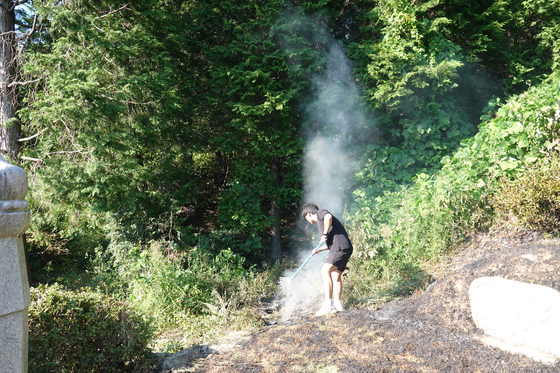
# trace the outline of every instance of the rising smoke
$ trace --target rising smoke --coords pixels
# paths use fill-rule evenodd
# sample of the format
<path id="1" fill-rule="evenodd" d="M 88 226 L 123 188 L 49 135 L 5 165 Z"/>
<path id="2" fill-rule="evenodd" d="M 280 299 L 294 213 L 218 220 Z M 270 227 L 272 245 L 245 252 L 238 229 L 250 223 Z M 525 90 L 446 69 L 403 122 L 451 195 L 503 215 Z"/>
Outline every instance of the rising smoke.
<path id="1" fill-rule="evenodd" d="M 321 208 L 327 209 L 342 222 L 347 198 L 356 168 L 357 155 L 352 145 L 354 139 L 359 136 L 367 121 L 361 93 L 355 82 L 350 61 L 346 56 L 341 45 L 329 36 L 332 42 L 325 54 L 325 71 L 312 80 L 312 96 L 303 109 L 304 114 L 303 131 L 306 137 L 303 160 L 304 178 L 304 202 L 314 202 Z M 282 315 L 284 319 L 292 317 L 293 313 L 307 314 L 324 299 L 320 270 L 329 252 L 325 251 L 313 257 L 294 279 L 291 288 L 291 293 L 284 304 Z M 314 243 L 318 243 L 317 227 L 309 225 L 303 218 L 299 224 Z M 297 260 L 301 265 L 310 254 L 312 247 L 304 249 Z M 295 269 L 284 275 L 289 278 L 295 273 Z"/>

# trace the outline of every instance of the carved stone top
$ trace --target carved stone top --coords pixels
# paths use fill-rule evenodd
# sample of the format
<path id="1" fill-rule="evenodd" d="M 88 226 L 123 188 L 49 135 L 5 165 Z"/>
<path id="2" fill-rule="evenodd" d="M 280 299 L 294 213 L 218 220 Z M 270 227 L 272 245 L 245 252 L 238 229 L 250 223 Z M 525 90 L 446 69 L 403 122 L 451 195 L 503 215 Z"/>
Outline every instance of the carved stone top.
<path id="1" fill-rule="evenodd" d="M 21 168 L 8 163 L 0 154 L 0 212 L 25 211 L 28 205 L 24 206 L 20 203 L 14 203 L 6 205 L 3 201 L 22 201 L 24 200 L 28 190 L 28 181 L 26 172 Z M 10 211 L 6 211 L 5 209 L 12 210 Z"/>
<path id="2" fill-rule="evenodd" d="M 27 230 L 30 224 L 30 213 L 28 210 L 29 204 L 25 199 L 28 189 L 28 183 L 26 171 L 9 163 L 0 155 L 0 239 L 12 237 L 19 237 Z"/>

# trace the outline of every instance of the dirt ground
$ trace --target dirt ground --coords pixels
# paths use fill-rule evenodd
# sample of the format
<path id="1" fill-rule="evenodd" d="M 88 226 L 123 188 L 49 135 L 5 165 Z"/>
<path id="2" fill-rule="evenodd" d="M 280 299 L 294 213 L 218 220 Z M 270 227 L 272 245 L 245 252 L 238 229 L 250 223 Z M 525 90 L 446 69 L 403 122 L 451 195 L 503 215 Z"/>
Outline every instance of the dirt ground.
<path id="1" fill-rule="evenodd" d="M 560 291 L 560 240 L 547 240 L 534 233 L 522 231 L 514 234 L 479 235 L 468 247 L 448 259 L 438 279 L 425 290 L 414 294 L 407 298 L 385 304 L 377 309 L 352 309 L 322 317 L 311 314 L 265 327 L 259 331 L 239 338 L 227 348 L 220 351 L 206 346 L 206 351 L 193 350 L 164 372 L 199 372 L 203 373 L 226 372 L 312 372 L 331 373 L 354 372 L 560 372 L 560 360 L 550 355 L 529 354 L 536 351 L 521 353 L 492 346 L 500 341 L 490 339 L 474 326 L 471 315 L 468 292 L 470 283 L 478 277 L 493 276 L 551 287 Z"/>

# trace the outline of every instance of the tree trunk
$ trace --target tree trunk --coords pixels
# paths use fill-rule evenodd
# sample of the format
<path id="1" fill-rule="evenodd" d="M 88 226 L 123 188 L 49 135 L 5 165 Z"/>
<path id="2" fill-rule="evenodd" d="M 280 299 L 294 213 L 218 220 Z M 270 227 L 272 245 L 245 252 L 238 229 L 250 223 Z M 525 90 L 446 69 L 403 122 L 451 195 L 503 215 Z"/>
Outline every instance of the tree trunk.
<path id="1" fill-rule="evenodd" d="M 272 201 L 271 213 L 274 218 L 274 222 L 271 227 L 272 245 L 272 262 L 281 261 L 282 257 L 281 241 L 280 220 L 280 210 L 277 205 L 275 197 Z"/>
<path id="2" fill-rule="evenodd" d="M 278 206 L 277 196 L 274 196 L 271 201 L 271 214 L 274 218 L 274 222 L 271 227 L 272 249 L 272 254 L 271 258 L 273 262 L 281 261 L 282 257 L 281 239 L 280 220 L 280 210 Z M 281 169 L 278 159 L 272 163 L 272 169 L 275 187 L 277 191 L 280 187 L 281 182 L 280 179 L 280 169 Z"/>
<path id="3" fill-rule="evenodd" d="M 0 152 L 9 158 L 13 162 L 18 162 L 18 158 L 20 148 L 18 142 L 21 129 L 21 124 L 16 118 L 17 98 L 15 86 L 11 84 L 15 81 L 16 65 L 16 48 L 14 3 L 10 0 L 0 0 L 0 107 Z"/>

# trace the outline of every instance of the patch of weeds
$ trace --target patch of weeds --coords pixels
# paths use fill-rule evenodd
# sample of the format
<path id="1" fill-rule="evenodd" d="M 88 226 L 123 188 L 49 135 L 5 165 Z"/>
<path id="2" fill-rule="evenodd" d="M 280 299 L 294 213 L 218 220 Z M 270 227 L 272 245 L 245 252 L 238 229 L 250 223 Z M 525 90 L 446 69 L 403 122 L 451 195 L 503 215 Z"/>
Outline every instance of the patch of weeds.
<path id="1" fill-rule="evenodd" d="M 530 229 L 547 233 L 558 234 L 560 229 L 560 159 L 559 155 L 552 155 L 535 164 L 514 180 L 502 180 L 500 188 L 493 201 L 493 205 L 502 217 L 513 216 L 523 225 Z"/>
<path id="2" fill-rule="evenodd" d="M 317 364 L 311 363 L 303 370 L 301 370 L 306 372 L 327 373 L 338 373 L 339 371 L 338 367 L 335 365 L 331 365 L 321 364 L 323 363 Z"/>

